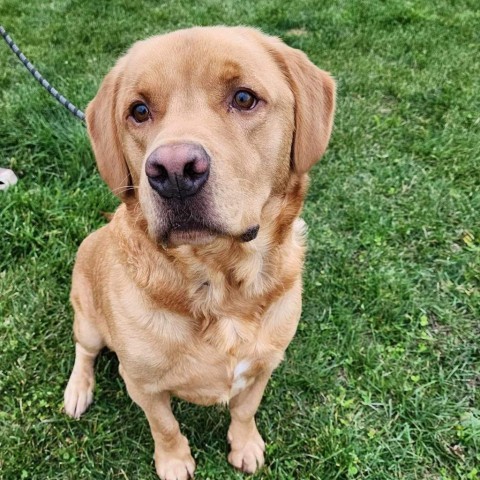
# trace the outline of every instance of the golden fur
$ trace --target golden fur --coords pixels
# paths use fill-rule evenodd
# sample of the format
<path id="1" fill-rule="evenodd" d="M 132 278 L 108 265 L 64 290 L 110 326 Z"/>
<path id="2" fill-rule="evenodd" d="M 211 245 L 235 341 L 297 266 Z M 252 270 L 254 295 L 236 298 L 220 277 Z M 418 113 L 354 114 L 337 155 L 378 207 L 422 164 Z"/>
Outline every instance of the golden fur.
<path id="1" fill-rule="evenodd" d="M 279 40 L 247 28 L 210 27 L 185 30 L 136 43 L 107 76 L 87 110 L 88 129 L 101 175 L 123 202 L 109 224 L 89 236 L 80 246 L 74 270 L 71 298 L 75 313 L 76 360 L 65 394 L 65 412 L 78 418 L 92 401 L 94 359 L 105 345 L 116 352 L 130 397 L 146 412 L 155 442 L 155 462 L 158 475 L 165 480 L 190 478 L 195 466 L 188 446 L 169 407 L 171 394 L 199 404 L 228 403 L 232 418 L 228 436 L 231 447 L 229 463 L 246 472 L 254 472 L 264 462 L 264 445 L 253 419 L 269 378 L 294 335 L 301 312 L 301 278 L 304 254 L 304 223 L 299 218 L 308 181 L 307 172 L 326 150 L 332 126 L 335 96 L 332 77 L 315 67 L 302 52 L 286 46 Z M 170 213 L 169 207 L 149 185 L 145 173 L 145 160 L 157 147 L 177 142 L 195 142 L 203 146 L 211 158 L 210 177 L 190 212 L 207 225 L 214 225 L 218 234 L 189 233 L 177 235 L 165 219 Z M 232 108 L 231 97 L 239 88 L 250 88 L 260 99 L 254 111 L 238 111 Z M 139 99 L 149 104 L 151 120 L 137 125 L 129 116 L 130 106 Z M 253 225 L 260 225 L 257 237 L 249 242 L 241 241 L 242 233 Z"/>

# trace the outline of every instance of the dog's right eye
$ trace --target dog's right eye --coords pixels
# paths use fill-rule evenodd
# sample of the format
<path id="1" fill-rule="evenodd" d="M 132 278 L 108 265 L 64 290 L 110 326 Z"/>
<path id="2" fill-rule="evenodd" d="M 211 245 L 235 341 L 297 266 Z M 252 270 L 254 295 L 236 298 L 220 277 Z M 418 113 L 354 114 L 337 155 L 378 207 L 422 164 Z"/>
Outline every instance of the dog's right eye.
<path id="1" fill-rule="evenodd" d="M 233 105 L 236 109 L 241 110 L 252 110 L 256 105 L 258 101 L 257 97 L 249 91 L 245 90 L 240 90 L 235 93 L 233 100 Z"/>
<path id="2" fill-rule="evenodd" d="M 133 105 L 131 109 L 131 115 L 136 122 L 138 123 L 142 123 L 146 121 L 150 118 L 150 112 L 147 106 L 143 103 L 138 103 L 134 105 Z"/>

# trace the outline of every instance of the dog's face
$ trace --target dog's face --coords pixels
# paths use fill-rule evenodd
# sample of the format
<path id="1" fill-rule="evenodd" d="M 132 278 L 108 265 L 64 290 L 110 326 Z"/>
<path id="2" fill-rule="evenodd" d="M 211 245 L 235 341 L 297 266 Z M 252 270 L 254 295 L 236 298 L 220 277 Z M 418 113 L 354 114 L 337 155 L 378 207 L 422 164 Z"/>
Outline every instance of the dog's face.
<path id="1" fill-rule="evenodd" d="M 183 30 L 136 43 L 105 78 L 97 95 L 87 108 L 87 125 L 101 175 L 116 195 L 126 202 L 138 202 L 148 225 L 149 235 L 156 241 L 171 245 L 190 243 L 208 243 L 218 236 L 228 235 L 243 241 L 252 240 L 261 225 L 262 209 L 272 195 L 282 195 L 291 175 L 303 175 L 320 157 L 326 148 L 332 127 L 334 104 L 334 83 L 330 76 L 313 65 L 304 54 L 252 29 L 242 28 L 211 27 Z"/>

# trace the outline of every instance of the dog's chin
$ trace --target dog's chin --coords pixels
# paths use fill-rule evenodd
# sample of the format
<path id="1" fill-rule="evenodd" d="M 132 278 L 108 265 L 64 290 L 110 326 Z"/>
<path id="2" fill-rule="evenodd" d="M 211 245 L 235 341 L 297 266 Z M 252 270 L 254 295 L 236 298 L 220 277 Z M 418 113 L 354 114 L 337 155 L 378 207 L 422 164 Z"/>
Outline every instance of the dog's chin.
<path id="1" fill-rule="evenodd" d="M 206 245 L 211 243 L 219 237 L 219 234 L 210 231 L 205 229 L 193 229 L 189 230 L 172 230 L 166 235 L 164 243 L 168 247 L 172 247 L 174 248 L 183 245 L 192 245 L 197 246 Z"/>
<path id="2" fill-rule="evenodd" d="M 248 243 L 256 238 L 259 230 L 259 225 L 255 225 L 247 229 L 240 234 L 239 235 L 229 234 L 219 229 L 211 229 L 195 225 L 185 229 L 183 225 L 176 228 L 172 228 L 159 237 L 159 243 L 166 248 L 175 248 L 184 245 L 200 246 L 209 244 L 220 238 L 229 238 L 240 243 Z"/>

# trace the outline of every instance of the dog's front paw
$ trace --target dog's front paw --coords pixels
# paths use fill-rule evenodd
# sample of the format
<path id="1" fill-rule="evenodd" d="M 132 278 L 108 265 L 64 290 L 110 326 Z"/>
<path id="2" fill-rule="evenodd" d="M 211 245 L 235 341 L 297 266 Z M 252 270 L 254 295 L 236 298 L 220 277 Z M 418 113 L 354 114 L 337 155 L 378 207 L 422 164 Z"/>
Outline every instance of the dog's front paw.
<path id="1" fill-rule="evenodd" d="M 232 428 L 230 431 L 228 437 L 231 446 L 231 450 L 228 456 L 229 463 L 234 467 L 246 473 L 253 474 L 264 465 L 264 459 L 265 443 L 256 429 L 246 438 L 241 438 L 233 435 Z"/>
<path id="2" fill-rule="evenodd" d="M 70 416 L 77 419 L 87 410 L 88 406 L 92 403 L 93 399 L 94 377 L 90 372 L 76 372 L 74 369 L 67 385 L 64 395 L 64 408 L 66 413 Z"/>
<path id="3" fill-rule="evenodd" d="M 157 473 L 161 480 L 183 480 L 194 479 L 195 462 L 193 458 L 189 453 L 177 456 L 174 454 L 163 453 L 159 454 L 155 453 L 155 464 Z"/>

